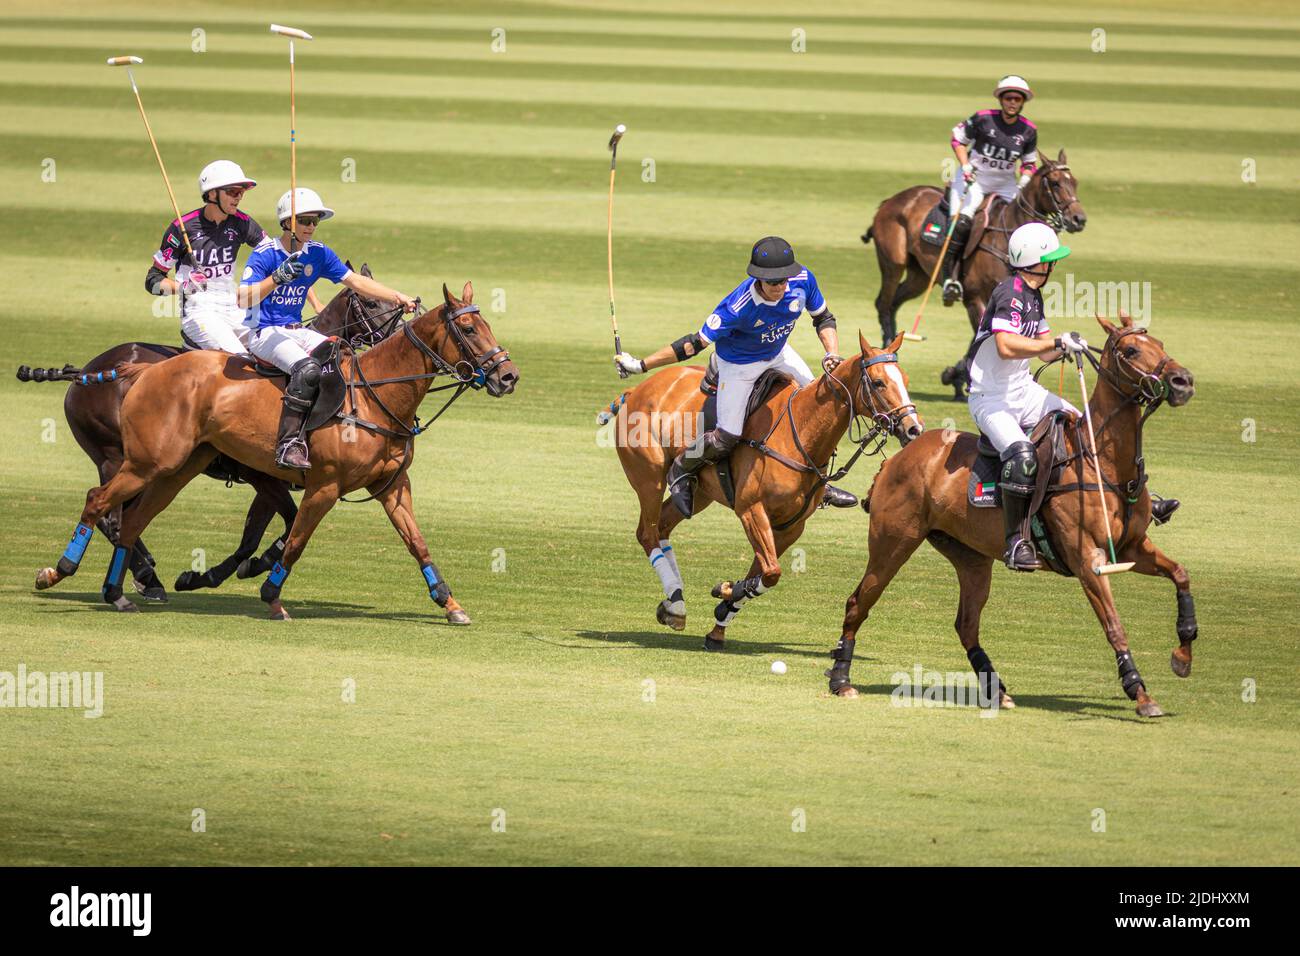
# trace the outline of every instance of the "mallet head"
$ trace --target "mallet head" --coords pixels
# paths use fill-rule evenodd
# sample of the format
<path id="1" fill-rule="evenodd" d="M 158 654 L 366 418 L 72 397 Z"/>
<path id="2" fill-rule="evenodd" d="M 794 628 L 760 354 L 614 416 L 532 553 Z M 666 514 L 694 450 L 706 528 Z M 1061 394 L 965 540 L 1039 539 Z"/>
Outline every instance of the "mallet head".
<path id="1" fill-rule="evenodd" d="M 273 33 L 304 40 L 311 40 L 314 38 L 305 31 L 290 27 L 274 24 L 270 24 L 270 31 Z"/>
<path id="2" fill-rule="evenodd" d="M 123 56 L 111 57 L 107 59 L 107 65 L 113 66 L 132 65 L 143 64 L 142 58 L 131 55 L 125 55 Z"/>
<path id="3" fill-rule="evenodd" d="M 626 126 L 623 124 L 618 124 L 615 128 L 609 142 L 608 147 L 611 151 L 615 150 L 622 137 L 626 132 Z"/>

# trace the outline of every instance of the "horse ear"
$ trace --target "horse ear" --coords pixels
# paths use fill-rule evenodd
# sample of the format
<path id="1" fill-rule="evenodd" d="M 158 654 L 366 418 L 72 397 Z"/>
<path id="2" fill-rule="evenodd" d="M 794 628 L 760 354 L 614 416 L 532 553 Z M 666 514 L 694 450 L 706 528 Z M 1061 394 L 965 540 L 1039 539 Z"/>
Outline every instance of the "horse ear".
<path id="1" fill-rule="evenodd" d="M 450 306 L 454 305 L 451 294 L 445 282 L 442 287 L 445 303 Z"/>
<path id="2" fill-rule="evenodd" d="M 462 292 L 462 301 L 467 304 L 472 304 L 474 291 L 473 290 L 472 282 L 467 281 L 464 286 Z"/>
<path id="3" fill-rule="evenodd" d="M 353 267 L 350 259 L 346 259 L 344 263 L 346 267 L 349 271 L 353 271 Z M 363 275 L 364 273 L 364 266 L 363 268 Z"/>
<path id="4" fill-rule="evenodd" d="M 1096 318 L 1103 331 L 1105 331 L 1108 337 L 1116 332 L 1116 327 L 1104 317 L 1097 313 Z"/>
<path id="5" fill-rule="evenodd" d="M 871 347 L 869 343 L 866 339 L 863 333 L 859 329 L 859 340 L 861 352 L 865 355 Z"/>
<path id="6" fill-rule="evenodd" d="M 896 353 L 900 348 L 905 338 L 904 333 L 900 332 L 896 336 L 896 337 L 886 348 L 886 352 Z"/>
<path id="7" fill-rule="evenodd" d="M 1066 151 L 1062 146 L 1058 153 L 1057 161 L 1058 165 L 1067 165 Z"/>
<path id="8" fill-rule="evenodd" d="M 1134 323 L 1132 316 L 1124 309 L 1119 310 L 1118 316 L 1125 328 L 1131 328 Z"/>
<path id="9" fill-rule="evenodd" d="M 363 263 L 361 270 L 362 275 L 369 278 L 373 278 L 373 274 L 368 265 L 368 263 Z"/>

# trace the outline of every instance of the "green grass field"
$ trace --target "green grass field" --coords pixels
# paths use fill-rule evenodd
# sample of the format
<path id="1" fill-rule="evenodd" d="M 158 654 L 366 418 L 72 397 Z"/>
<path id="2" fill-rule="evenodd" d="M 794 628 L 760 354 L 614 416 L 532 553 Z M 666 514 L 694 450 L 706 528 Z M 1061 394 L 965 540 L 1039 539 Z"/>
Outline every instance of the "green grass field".
<path id="1" fill-rule="evenodd" d="M 1281 3 L 1232 10 L 1175 2 L 1007 9 L 997 4 L 798 3 L 752 15 L 744 3 L 513 2 L 422 13 L 417 5 L 312 3 L 309 12 L 225 2 L 187 20 L 142 4 L 15 3 L 0 18 L 0 317 L 4 321 L 0 479 L 0 671 L 103 671 L 104 716 L 91 720 L 72 710 L 0 709 L 0 864 L 1294 864 L 1300 861 L 1297 672 L 1297 283 L 1300 279 L 1300 17 Z M 1167 582 L 1129 575 L 1115 583 L 1137 663 L 1168 718 L 1142 722 L 1120 690 L 1110 649 L 1076 583 L 997 571 L 982 640 L 1020 705 L 987 721 L 973 708 L 892 707 L 891 673 L 968 668 L 952 627 L 958 589 L 949 564 L 927 547 L 901 572 L 858 640 L 857 701 L 828 698 L 822 671 L 866 559 L 867 517 L 859 511 L 818 514 L 801 542 L 805 565 L 738 617 L 725 655 L 703 653 L 713 583 L 745 571 L 749 550 L 735 517 L 713 508 L 675 535 L 691 613 L 684 635 L 654 624 L 659 587 L 633 536 L 637 508 L 612 449 L 598 445 L 593 413 L 621 390 L 610 364 L 604 258 L 609 129 L 626 122 L 615 209 L 616 275 L 624 346 L 641 355 L 692 329 L 740 278 L 752 241 L 779 232 L 817 274 L 849 343 L 858 327 L 876 340 L 874 254 L 857 239 L 880 201 L 909 184 L 938 181 L 952 124 L 989 103 L 993 81 L 1012 70 L 1030 78 L 1043 151 L 1067 147 L 1090 221 L 1067 263 L 1076 281 L 1151 282 L 1151 329 L 1197 377 L 1196 399 L 1151 420 L 1146 445 L 1154 488 L 1185 503 L 1156 541 L 1190 569 L 1201 624 L 1192 678 L 1170 674 L 1176 602 Z M 420 442 L 412 473 L 418 516 L 436 559 L 476 623 L 465 630 L 439 624 L 418 572 L 377 505 L 339 506 L 315 536 L 284 591 L 294 622 L 268 622 L 254 580 L 117 615 L 98 599 L 109 548 L 98 535 L 77 578 L 38 595 L 32 575 L 60 555 L 96 475 L 63 423 L 63 386 L 17 383 L 15 366 L 79 363 L 121 340 L 177 341 L 176 320 L 154 317 L 142 277 L 171 212 L 124 74 L 102 65 L 106 55 L 138 53 L 140 90 L 184 209 L 201 165 L 228 156 L 263 183 L 243 205 L 266 226 L 288 179 L 286 54 L 270 19 L 313 31 L 298 53 L 299 178 L 339 211 L 317 236 L 397 288 L 430 299 L 468 279 L 523 376 L 513 397 L 467 397 Z M 251 494 L 204 479 L 191 484 L 145 535 L 168 585 L 202 547 L 213 562 L 235 548 Z M 973 427 L 936 377 L 969 338 L 964 315 L 930 304 L 927 341 L 901 352 L 927 426 Z M 868 459 L 845 484 L 863 493 L 877 466 Z M 820 355 L 809 323 L 794 338 L 806 358 Z M 1096 333 L 1092 319 L 1060 317 L 1052 325 Z M 191 51 L 193 27 L 206 29 L 206 52 Z M 806 30 L 807 53 L 791 52 L 794 29 Z"/>

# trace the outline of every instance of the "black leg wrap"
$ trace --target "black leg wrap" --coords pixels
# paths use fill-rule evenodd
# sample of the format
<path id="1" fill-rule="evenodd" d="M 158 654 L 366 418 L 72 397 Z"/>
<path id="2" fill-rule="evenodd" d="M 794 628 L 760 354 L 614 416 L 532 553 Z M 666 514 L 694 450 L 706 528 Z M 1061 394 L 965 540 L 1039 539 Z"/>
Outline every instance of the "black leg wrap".
<path id="1" fill-rule="evenodd" d="M 445 581 L 439 581 L 437 585 L 430 591 L 431 596 L 437 605 L 445 608 L 451 596 L 451 590 Z"/>
<path id="2" fill-rule="evenodd" d="M 73 562 L 66 557 L 61 557 L 58 562 L 56 568 L 60 576 L 65 578 L 72 576 L 77 572 L 79 565 Z"/>
<path id="3" fill-rule="evenodd" d="M 825 672 L 825 676 L 830 677 L 829 688 L 832 694 L 851 683 L 850 672 L 854 651 L 855 639 L 847 639 L 842 636 L 832 653 L 832 657 L 835 662 L 831 668 Z"/>
<path id="4" fill-rule="evenodd" d="M 114 550 L 101 592 L 104 599 L 107 603 L 114 604 L 123 598 L 123 591 L 122 586 L 126 573 L 129 560 L 129 551 L 118 545 Z"/>
<path id="5" fill-rule="evenodd" d="M 1179 639 L 1183 642 L 1189 642 L 1196 639 L 1198 630 L 1195 614 L 1194 603 L 1191 593 L 1179 591 L 1177 595 L 1178 615 L 1176 628 Z"/>
<path id="6" fill-rule="evenodd" d="M 1145 686 L 1129 652 L 1117 652 L 1116 656 L 1119 676 L 1124 690 L 1130 700 L 1137 700 L 1139 690 L 1145 691 Z"/>
<path id="7" fill-rule="evenodd" d="M 749 600 L 759 596 L 761 586 L 761 576 L 754 576 L 754 577 L 743 579 L 732 586 L 732 601 Z"/>
<path id="8" fill-rule="evenodd" d="M 281 586 L 272 584 L 269 580 L 264 580 L 260 588 L 260 597 L 263 602 L 270 603 L 280 598 Z"/>
<path id="9" fill-rule="evenodd" d="M 985 651 L 979 645 L 967 651 L 968 660 L 979 677 L 979 692 L 981 706 L 990 706 L 993 688 L 996 687 L 1000 693 L 1005 693 L 1007 689 L 997 673 Z"/>

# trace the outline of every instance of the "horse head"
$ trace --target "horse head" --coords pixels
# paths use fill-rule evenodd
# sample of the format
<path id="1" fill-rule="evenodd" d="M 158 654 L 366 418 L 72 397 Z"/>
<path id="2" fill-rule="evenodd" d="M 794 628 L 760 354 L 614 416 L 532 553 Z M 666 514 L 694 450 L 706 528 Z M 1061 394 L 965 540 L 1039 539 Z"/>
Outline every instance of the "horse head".
<path id="1" fill-rule="evenodd" d="M 334 297 L 311 324 L 312 329 L 323 335 L 340 337 L 356 351 L 373 346 L 397 329 L 402 313 L 396 301 L 372 299 L 349 288 L 345 288 Z M 368 278 L 374 278 L 368 264 L 363 264 L 358 273 Z M 349 261 L 344 263 L 350 271 L 353 267 Z"/>
<path id="2" fill-rule="evenodd" d="M 860 356 L 853 374 L 857 379 L 858 397 L 878 428 L 893 434 L 904 447 L 923 432 L 924 426 L 908 392 L 908 377 L 898 362 L 897 353 L 905 338 L 900 332 L 886 348 L 875 348 L 868 343 L 863 334 L 859 331 Z"/>
<path id="3" fill-rule="evenodd" d="M 447 286 L 443 285 L 444 305 L 438 309 L 441 334 L 435 334 L 432 344 L 444 361 L 455 369 L 462 380 L 483 387 L 494 397 L 500 397 L 513 392 L 519 378 L 519 372 L 506 350 L 498 343 L 490 326 L 473 303 L 473 284 L 466 281 L 459 299 L 452 295 Z"/>
<path id="4" fill-rule="evenodd" d="M 1098 314 L 1097 322 L 1108 335 L 1099 364 L 1101 376 L 1124 399 L 1150 405 L 1166 399 L 1173 408 L 1184 405 L 1194 396 L 1194 379 L 1191 372 L 1167 354 L 1161 341 L 1151 336 L 1144 327 L 1136 326 L 1128 313 L 1121 310 L 1119 316 L 1121 325 L 1117 326 Z"/>
<path id="5" fill-rule="evenodd" d="M 1058 231 L 1062 229 L 1070 233 L 1080 232 L 1085 228 L 1087 216 L 1077 196 L 1078 181 L 1074 176 L 1066 160 L 1066 152 L 1062 147 L 1055 161 L 1044 158 L 1041 166 L 1035 172 L 1026 189 L 1028 193 L 1026 199 L 1048 224 Z"/>

